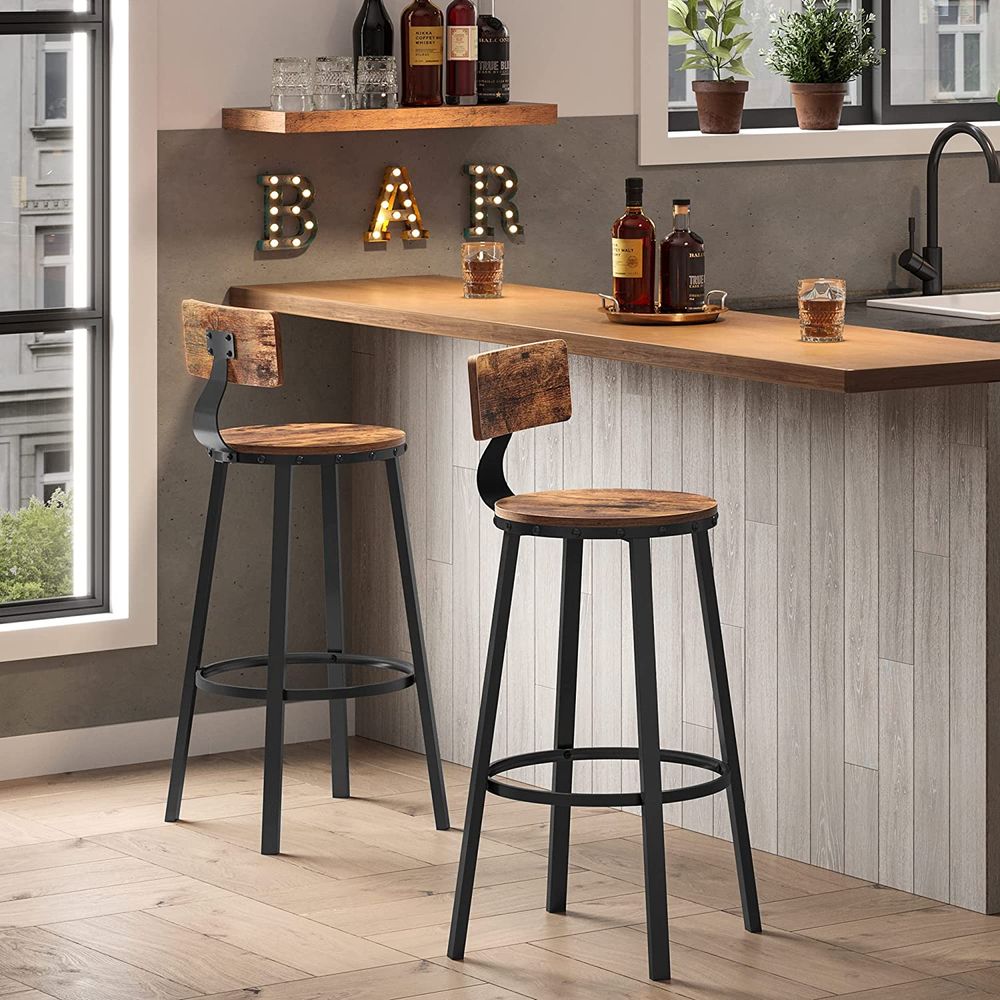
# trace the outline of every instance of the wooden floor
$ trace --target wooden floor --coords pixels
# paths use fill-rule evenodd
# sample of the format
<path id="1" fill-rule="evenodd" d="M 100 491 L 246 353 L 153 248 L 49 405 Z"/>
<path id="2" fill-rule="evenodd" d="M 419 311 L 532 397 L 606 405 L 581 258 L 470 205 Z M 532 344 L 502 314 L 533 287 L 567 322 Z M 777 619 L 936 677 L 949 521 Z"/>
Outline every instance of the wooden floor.
<path id="1" fill-rule="evenodd" d="M 990 918 L 764 854 L 756 856 L 766 933 L 754 937 L 743 932 L 730 845 L 673 827 L 667 830 L 674 981 L 653 985 L 646 980 L 641 848 L 637 817 L 607 810 L 579 810 L 574 821 L 569 914 L 556 916 L 543 911 L 547 812 L 541 807 L 492 799 L 488 807 L 467 961 L 455 964 L 444 957 L 461 832 L 435 833 L 422 757 L 356 739 L 352 772 L 356 800 L 331 802 L 324 744 L 289 747 L 283 858 L 259 856 L 260 754 L 248 752 L 192 761 L 183 824 L 162 824 L 167 768 L 163 763 L 0 784 L 0 997 L 33 1000 L 167 1000 L 207 996 L 220 1000 L 392 1000 L 429 996 L 442 1000 L 637 1000 L 675 996 L 703 1000 L 804 1000 L 835 995 L 878 1000 L 974 1000 L 1000 996 L 1000 918 Z M 463 815 L 467 770 L 447 766 L 455 826 Z"/>

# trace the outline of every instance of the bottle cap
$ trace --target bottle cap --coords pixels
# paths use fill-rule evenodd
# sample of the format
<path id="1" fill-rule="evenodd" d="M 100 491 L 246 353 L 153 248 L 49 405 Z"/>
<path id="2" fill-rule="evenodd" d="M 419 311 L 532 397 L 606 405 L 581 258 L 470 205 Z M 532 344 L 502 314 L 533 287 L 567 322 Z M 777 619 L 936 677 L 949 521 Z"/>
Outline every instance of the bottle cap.
<path id="1" fill-rule="evenodd" d="M 672 204 L 676 207 L 690 207 L 691 203 L 691 199 L 675 199 Z"/>
<path id="2" fill-rule="evenodd" d="M 643 196 L 644 184 L 643 178 L 639 177 L 626 178 L 626 199 L 628 204 L 641 204 Z"/>

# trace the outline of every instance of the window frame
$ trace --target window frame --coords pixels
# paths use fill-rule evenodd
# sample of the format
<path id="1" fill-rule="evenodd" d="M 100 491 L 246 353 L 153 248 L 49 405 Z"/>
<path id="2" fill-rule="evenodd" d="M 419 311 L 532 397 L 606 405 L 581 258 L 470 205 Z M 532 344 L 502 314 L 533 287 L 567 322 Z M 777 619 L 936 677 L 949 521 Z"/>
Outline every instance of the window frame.
<path id="1" fill-rule="evenodd" d="M 91 380 L 87 390 L 91 406 L 86 446 L 89 470 L 88 535 L 90 594 L 80 597 L 65 597 L 0 605 L 0 626 L 106 613 L 110 610 L 109 482 L 110 375 L 110 153 L 111 49 L 110 0 L 91 0 L 88 11 L 42 10 L 0 13 L 0 34 L 35 38 L 39 61 L 35 78 L 43 82 L 46 35 L 87 32 L 90 62 L 88 78 L 89 137 L 88 191 L 73 191 L 73 198 L 87 197 L 89 214 L 87 251 L 90 263 L 90 300 L 86 307 L 32 308 L 0 312 L 0 336 L 57 333 L 78 330 L 89 331 Z M 70 126 L 73 117 L 31 123 L 44 129 Z M 36 107 L 44 109 L 44 93 Z M 77 482 L 82 478 L 73 461 Z"/>

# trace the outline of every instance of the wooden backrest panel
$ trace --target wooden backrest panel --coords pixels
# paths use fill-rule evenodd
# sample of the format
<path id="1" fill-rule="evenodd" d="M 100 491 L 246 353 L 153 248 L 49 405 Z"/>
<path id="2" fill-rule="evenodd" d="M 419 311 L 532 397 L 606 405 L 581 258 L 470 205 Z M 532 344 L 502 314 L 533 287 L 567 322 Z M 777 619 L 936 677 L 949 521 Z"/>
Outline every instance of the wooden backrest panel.
<path id="1" fill-rule="evenodd" d="M 183 337 L 187 369 L 192 376 L 207 379 L 211 375 L 213 360 L 207 349 L 206 334 L 210 331 L 234 334 L 235 356 L 228 364 L 228 382 L 235 384 L 271 388 L 283 385 L 283 370 L 281 336 L 276 316 L 270 312 L 217 305 L 187 299 L 182 306 Z"/>
<path id="2" fill-rule="evenodd" d="M 528 429 L 568 421 L 572 414 L 572 408 L 567 343 L 561 340 L 551 340 L 477 355 L 469 358 L 469 371 L 474 437 L 481 441 Z"/>

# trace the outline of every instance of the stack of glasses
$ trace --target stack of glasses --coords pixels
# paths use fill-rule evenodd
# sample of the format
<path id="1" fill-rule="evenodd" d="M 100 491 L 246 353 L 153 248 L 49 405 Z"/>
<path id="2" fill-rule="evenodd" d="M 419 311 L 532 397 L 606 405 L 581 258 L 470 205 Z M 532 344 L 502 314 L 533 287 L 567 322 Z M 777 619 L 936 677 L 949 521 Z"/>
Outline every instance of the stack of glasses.
<path id="1" fill-rule="evenodd" d="M 398 86 L 395 57 L 367 56 L 359 58 L 355 76 L 355 61 L 351 56 L 318 57 L 315 62 L 303 57 L 283 57 L 274 59 L 271 104 L 272 111 L 340 110 L 390 108 L 398 107 Z"/>

